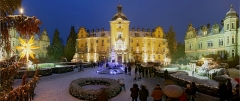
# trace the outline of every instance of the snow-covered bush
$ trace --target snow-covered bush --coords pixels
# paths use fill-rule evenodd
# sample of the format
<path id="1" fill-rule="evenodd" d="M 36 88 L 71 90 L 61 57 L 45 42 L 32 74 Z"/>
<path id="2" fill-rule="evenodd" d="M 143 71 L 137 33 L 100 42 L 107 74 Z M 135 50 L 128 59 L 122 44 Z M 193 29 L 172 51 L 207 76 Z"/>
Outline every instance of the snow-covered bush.
<path id="1" fill-rule="evenodd" d="M 107 86 L 106 90 L 108 93 L 108 98 L 111 98 L 117 96 L 121 91 L 121 87 L 117 80 L 105 78 L 94 78 L 88 77 L 90 78 L 80 78 L 72 81 L 69 88 L 69 91 L 71 95 L 80 99 L 87 100 L 96 100 L 99 95 L 101 91 L 100 89 L 84 89 L 83 86 L 88 85 L 103 85 Z"/>

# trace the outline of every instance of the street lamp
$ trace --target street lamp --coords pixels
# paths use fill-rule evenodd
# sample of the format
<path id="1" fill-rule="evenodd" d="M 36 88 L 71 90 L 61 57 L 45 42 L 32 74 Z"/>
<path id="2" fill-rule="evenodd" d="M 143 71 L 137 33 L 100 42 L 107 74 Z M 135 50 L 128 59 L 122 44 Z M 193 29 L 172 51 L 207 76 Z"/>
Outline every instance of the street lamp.
<path id="1" fill-rule="evenodd" d="M 24 11 L 23 8 L 20 8 L 20 10 L 19 8 L 20 14 L 23 14 Z"/>

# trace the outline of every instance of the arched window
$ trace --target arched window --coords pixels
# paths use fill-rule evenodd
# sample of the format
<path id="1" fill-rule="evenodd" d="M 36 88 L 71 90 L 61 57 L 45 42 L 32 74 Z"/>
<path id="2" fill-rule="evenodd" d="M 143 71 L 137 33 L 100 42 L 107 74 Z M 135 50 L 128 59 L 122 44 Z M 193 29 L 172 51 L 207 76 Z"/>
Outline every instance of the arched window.
<path id="1" fill-rule="evenodd" d="M 235 57 L 235 50 L 232 50 L 232 57 Z"/>
<path id="2" fill-rule="evenodd" d="M 236 43 L 235 42 L 235 36 L 233 34 L 232 39 L 232 44 Z"/>

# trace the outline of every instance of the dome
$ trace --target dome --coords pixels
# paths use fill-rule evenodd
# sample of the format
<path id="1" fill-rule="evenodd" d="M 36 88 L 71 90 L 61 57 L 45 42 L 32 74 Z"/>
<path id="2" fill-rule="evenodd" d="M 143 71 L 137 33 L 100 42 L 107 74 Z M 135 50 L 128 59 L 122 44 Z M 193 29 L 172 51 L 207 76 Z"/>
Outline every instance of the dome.
<path id="1" fill-rule="evenodd" d="M 234 10 L 232 5 L 231 4 L 230 10 L 226 13 L 226 17 L 238 17 L 238 15 L 235 10 Z"/>
<path id="2" fill-rule="evenodd" d="M 122 5 L 119 4 L 117 7 L 118 12 L 113 16 L 112 20 L 116 20 L 118 18 L 122 18 L 123 20 L 127 20 L 127 19 L 126 15 L 122 13 Z"/>

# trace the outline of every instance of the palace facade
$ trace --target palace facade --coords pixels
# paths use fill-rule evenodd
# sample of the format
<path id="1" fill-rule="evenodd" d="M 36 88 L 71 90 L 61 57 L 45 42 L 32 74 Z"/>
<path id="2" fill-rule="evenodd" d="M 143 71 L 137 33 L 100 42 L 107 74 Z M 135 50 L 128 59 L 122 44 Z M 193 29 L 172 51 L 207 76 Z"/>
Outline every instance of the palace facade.
<path id="1" fill-rule="evenodd" d="M 130 30 L 129 28 L 130 22 L 127 18 L 125 14 L 122 13 L 122 6 L 118 4 L 117 9 L 117 13 L 115 14 L 110 22 L 110 31 L 106 31 L 102 28 L 100 31 L 99 29 L 88 31 L 84 28 L 83 27 L 79 28 L 76 41 L 77 41 L 76 46 L 76 50 L 77 58 L 83 61 L 89 62 L 90 61 L 103 61 L 116 62 L 120 63 L 133 61 L 150 62 L 162 62 L 166 61 L 166 54 L 168 53 L 167 42 L 165 38 L 165 33 L 164 35 L 163 30 L 161 27 L 157 27 L 151 31 L 148 29 L 133 28 Z"/>
<path id="2" fill-rule="evenodd" d="M 213 24 L 211 27 L 209 23 L 206 27 L 206 25 L 200 27 L 200 29 L 196 30 L 191 23 L 188 26 L 188 28 L 185 37 L 185 52 L 188 57 L 203 58 L 201 57 L 212 55 L 217 55 L 218 58 L 223 58 L 229 60 L 233 60 L 234 58 L 235 57 L 240 55 L 240 35 L 239 30 L 240 32 L 239 21 L 239 17 L 235 10 L 234 10 L 232 6 L 231 6 L 229 11 L 227 12 L 225 17 L 223 20 L 223 25 L 221 28 L 221 24 L 216 24 L 218 23 Z"/>
<path id="3" fill-rule="evenodd" d="M 36 46 L 41 47 L 35 50 L 32 50 L 35 54 L 37 58 L 43 58 L 47 57 L 47 48 L 50 44 L 50 40 L 48 36 L 47 31 L 44 29 L 42 33 L 38 35 L 36 35 L 35 34 L 34 39 L 35 37 L 33 46 Z M 21 46 L 19 39 L 19 35 L 15 28 L 10 28 L 9 31 L 10 37 L 11 49 L 12 47 L 10 54 L 6 54 L 8 53 L 4 50 L 2 50 L 3 54 L 2 55 L 3 58 L 7 58 L 17 54 L 18 56 L 22 50 L 18 50 L 14 47 L 19 46 Z M 23 38 L 23 40 L 27 40 L 25 39 Z"/>

